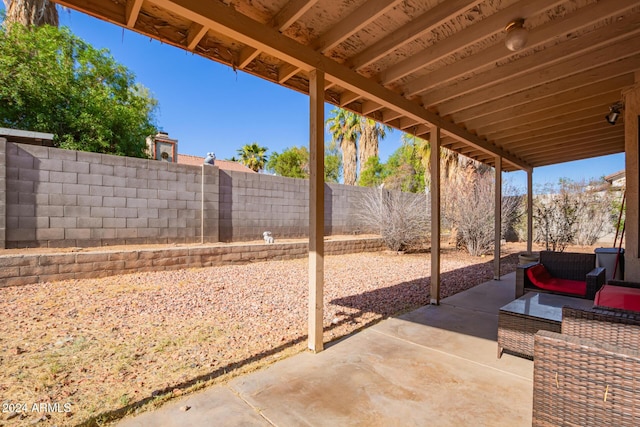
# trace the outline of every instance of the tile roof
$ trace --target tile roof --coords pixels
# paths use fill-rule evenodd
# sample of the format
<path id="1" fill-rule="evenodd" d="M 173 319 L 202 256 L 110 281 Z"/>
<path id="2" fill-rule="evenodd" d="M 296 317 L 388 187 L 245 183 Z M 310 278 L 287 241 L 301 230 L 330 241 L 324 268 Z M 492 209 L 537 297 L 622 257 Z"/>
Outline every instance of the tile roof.
<path id="1" fill-rule="evenodd" d="M 250 173 L 257 173 L 245 166 L 240 163 L 232 161 L 216 159 L 214 164 L 222 170 L 232 171 L 236 171 Z M 177 163 L 182 164 L 201 166 L 204 162 L 204 157 L 196 156 L 192 155 L 178 154 L 178 158 Z"/>

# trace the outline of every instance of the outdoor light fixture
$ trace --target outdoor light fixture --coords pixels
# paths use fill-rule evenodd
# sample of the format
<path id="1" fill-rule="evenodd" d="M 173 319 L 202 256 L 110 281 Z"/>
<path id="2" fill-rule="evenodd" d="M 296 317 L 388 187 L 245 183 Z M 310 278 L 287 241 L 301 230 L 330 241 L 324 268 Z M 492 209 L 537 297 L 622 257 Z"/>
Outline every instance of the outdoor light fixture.
<path id="1" fill-rule="evenodd" d="M 524 19 L 520 18 L 510 22 L 505 28 L 505 32 L 507 33 L 505 40 L 505 44 L 508 49 L 512 51 L 517 51 L 521 49 L 526 45 L 528 38 L 528 34 L 527 30 L 523 27 Z"/>
<path id="2" fill-rule="evenodd" d="M 621 111 L 624 107 L 623 102 L 619 101 L 610 106 L 610 110 L 609 114 L 605 116 L 606 121 L 610 124 L 613 125 L 615 124 L 621 113 Z"/>

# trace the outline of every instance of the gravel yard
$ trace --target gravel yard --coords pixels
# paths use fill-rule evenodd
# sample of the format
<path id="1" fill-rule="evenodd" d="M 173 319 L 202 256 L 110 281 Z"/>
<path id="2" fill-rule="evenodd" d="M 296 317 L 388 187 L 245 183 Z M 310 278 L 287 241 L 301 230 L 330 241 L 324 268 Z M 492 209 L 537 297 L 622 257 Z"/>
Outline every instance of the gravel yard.
<path id="1" fill-rule="evenodd" d="M 139 408 L 149 409 L 167 399 L 269 364 L 306 348 L 307 308 L 307 259 L 301 259 L 153 273 L 143 273 L 88 280 L 63 281 L 0 289 L 0 312 L 4 313 L 0 327 L 0 393 L 3 403 L 0 425 L 28 425 L 40 419 L 39 425 L 97 425 Z M 325 342 L 342 337 L 387 317 L 427 304 L 429 299 L 430 254 L 363 253 L 326 257 L 325 262 Z M 450 249 L 444 251 L 442 265 L 442 295 L 446 297 L 491 279 L 493 275 L 492 257 L 476 258 Z M 506 245 L 503 273 L 515 270 L 518 248 Z"/>

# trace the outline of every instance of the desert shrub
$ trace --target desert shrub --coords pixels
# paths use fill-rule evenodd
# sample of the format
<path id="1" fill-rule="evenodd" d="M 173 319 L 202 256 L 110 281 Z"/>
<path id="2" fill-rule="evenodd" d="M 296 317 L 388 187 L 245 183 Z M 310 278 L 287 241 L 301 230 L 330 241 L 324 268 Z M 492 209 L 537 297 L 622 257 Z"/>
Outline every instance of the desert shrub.
<path id="1" fill-rule="evenodd" d="M 613 196 L 608 187 L 601 182 L 595 181 L 588 182 L 584 181 L 579 182 L 562 179 L 557 186 L 545 186 L 541 194 L 534 199 L 533 215 L 534 219 L 535 241 L 544 244 L 547 250 L 562 251 L 570 244 L 589 246 L 594 244 L 610 230 L 611 207 Z"/>
<path id="2" fill-rule="evenodd" d="M 389 249 L 395 251 L 405 250 L 429 238 L 429 232 L 430 218 L 428 201 L 424 193 L 420 194 L 413 194 L 380 189 L 365 193 L 360 203 L 359 210 L 359 219 L 365 227 L 378 231 Z"/>
<path id="3" fill-rule="evenodd" d="M 458 245 L 466 249 L 470 255 L 478 256 L 488 253 L 493 249 L 495 241 L 495 211 L 494 206 L 495 200 L 495 180 L 492 173 L 469 166 L 467 170 L 449 179 L 443 187 L 443 214 L 456 231 Z M 522 199 L 516 195 L 517 191 L 511 184 L 507 183 L 503 187 L 503 192 L 501 212 L 501 234 L 504 236 L 518 218 L 520 205 Z"/>

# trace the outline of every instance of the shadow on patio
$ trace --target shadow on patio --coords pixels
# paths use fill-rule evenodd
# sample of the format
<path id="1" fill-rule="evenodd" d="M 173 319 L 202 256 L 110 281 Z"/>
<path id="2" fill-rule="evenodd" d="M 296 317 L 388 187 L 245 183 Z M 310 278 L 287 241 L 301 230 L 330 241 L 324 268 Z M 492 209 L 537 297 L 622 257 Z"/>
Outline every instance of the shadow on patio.
<path id="1" fill-rule="evenodd" d="M 532 383 L 532 362 L 509 355 L 496 359 L 497 308 L 513 299 L 515 273 L 510 273 L 498 281 L 491 281 L 445 299 L 440 306 L 426 306 L 400 316 L 388 319 L 335 343 L 320 354 L 302 353 L 278 362 L 265 369 L 239 377 L 225 385 L 217 386 L 170 403 L 160 409 L 121 422 L 120 426 L 175 425 L 262 425 L 364 426 L 417 425 L 459 426 L 464 425 L 518 426 L 531 424 Z"/>

